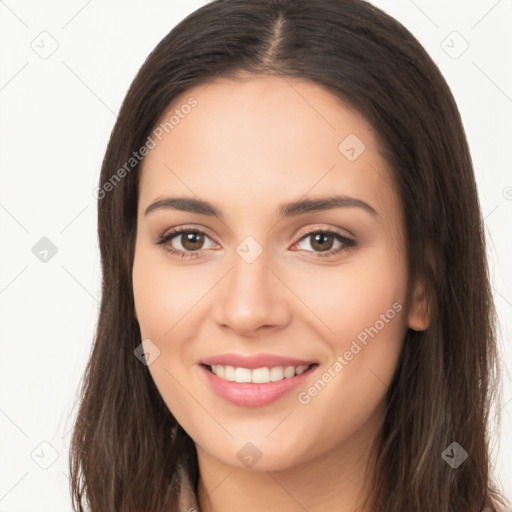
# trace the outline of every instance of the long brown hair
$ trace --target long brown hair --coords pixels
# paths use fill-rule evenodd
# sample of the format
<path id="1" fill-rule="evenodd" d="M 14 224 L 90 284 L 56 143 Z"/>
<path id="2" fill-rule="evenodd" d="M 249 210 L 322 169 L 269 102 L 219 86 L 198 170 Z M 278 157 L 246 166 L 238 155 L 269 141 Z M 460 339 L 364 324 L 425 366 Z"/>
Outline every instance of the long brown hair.
<path id="1" fill-rule="evenodd" d="M 71 489 L 74 509 L 82 511 L 86 504 L 95 512 L 131 512 L 177 510 L 177 466 L 182 463 L 195 486 L 199 475 L 194 443 L 166 407 L 146 368 L 133 354 L 142 339 L 135 315 L 131 275 L 134 253 L 140 163 L 127 168 L 126 163 L 143 146 L 159 119 L 176 97 L 191 87 L 222 77 L 235 78 L 239 72 L 295 77 L 315 82 L 358 110 L 374 127 L 383 144 L 405 212 L 409 277 L 424 279 L 431 314 L 431 325 L 423 332 L 408 331 L 396 373 L 388 392 L 388 407 L 380 441 L 371 506 L 373 512 L 478 512 L 494 509 L 491 501 L 500 497 L 490 478 L 489 415 L 497 393 L 496 318 L 489 283 L 483 225 L 471 158 L 460 115 L 448 85 L 428 54 L 410 32 L 393 18 L 363 0 L 215 0 L 189 15 L 159 43 L 138 72 L 123 102 L 104 157 L 98 192 L 98 228 L 103 276 L 101 307 L 92 351 L 79 392 L 80 402 L 71 442 L 70 459 Z M 454 441 L 468 453 L 468 459 L 455 470 L 440 455 Z"/>

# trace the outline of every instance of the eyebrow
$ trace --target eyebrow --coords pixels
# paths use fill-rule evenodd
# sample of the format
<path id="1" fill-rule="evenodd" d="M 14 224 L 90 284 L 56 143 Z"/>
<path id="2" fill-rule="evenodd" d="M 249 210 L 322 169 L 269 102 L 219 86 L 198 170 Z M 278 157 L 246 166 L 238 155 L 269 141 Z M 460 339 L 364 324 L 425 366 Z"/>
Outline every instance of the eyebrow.
<path id="1" fill-rule="evenodd" d="M 347 196 L 334 195 L 336 196 L 323 197 L 315 199 L 304 199 L 279 205 L 277 212 L 280 218 L 296 216 L 303 214 L 329 210 L 342 207 L 357 207 L 377 217 L 379 216 L 376 210 L 369 204 L 362 200 Z M 195 198 L 183 197 L 169 197 L 155 201 L 146 208 L 145 216 L 156 210 L 170 208 L 182 211 L 217 217 L 222 220 L 223 216 L 221 211 L 209 202 Z"/>

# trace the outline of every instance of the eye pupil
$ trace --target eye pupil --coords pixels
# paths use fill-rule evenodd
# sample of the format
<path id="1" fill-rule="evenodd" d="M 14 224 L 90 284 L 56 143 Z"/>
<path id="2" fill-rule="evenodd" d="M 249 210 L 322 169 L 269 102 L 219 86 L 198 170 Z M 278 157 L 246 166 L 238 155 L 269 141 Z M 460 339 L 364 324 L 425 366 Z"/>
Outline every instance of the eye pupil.
<path id="1" fill-rule="evenodd" d="M 189 232 L 182 235 L 182 244 L 185 249 L 193 251 L 194 250 L 200 249 L 204 242 L 204 235 L 200 233 L 194 232 Z"/>
<path id="2" fill-rule="evenodd" d="M 313 238 L 314 242 L 312 243 L 312 247 L 321 251 L 329 250 L 332 246 L 333 239 L 333 235 L 326 234 L 322 233 L 316 233 Z M 325 239 L 329 239 L 330 243 L 327 243 L 328 247 L 325 247 Z"/>

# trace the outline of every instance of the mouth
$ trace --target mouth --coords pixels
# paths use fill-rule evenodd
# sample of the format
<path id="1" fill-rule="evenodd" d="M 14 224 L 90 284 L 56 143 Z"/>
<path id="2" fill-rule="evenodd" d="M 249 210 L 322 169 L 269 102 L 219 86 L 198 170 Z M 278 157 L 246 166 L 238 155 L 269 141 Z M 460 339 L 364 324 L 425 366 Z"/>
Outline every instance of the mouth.
<path id="1" fill-rule="evenodd" d="M 253 408 L 268 405 L 287 395 L 295 388 L 305 385 L 307 380 L 313 379 L 319 363 L 312 363 L 307 365 L 289 366 L 277 366 L 252 368 L 236 367 L 227 365 L 211 364 L 212 365 L 202 363 L 199 366 L 207 387 L 215 392 L 215 394 L 226 401 L 238 406 Z"/>

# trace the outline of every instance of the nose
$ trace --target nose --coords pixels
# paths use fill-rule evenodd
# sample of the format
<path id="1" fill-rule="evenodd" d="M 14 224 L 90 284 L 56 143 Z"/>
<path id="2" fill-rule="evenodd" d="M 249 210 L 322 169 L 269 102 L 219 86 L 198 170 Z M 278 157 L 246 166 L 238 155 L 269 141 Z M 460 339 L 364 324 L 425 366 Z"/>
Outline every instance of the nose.
<path id="1" fill-rule="evenodd" d="M 249 262 L 236 254 L 233 260 L 233 267 L 223 281 L 217 297 L 215 317 L 218 325 L 224 329 L 230 329 L 239 336 L 254 337 L 261 335 L 263 331 L 269 331 L 281 329 L 290 322 L 291 314 L 289 300 L 292 295 L 276 271 L 269 267 L 265 251 L 255 261 Z"/>

